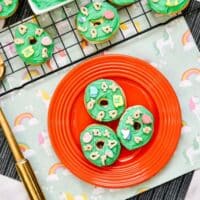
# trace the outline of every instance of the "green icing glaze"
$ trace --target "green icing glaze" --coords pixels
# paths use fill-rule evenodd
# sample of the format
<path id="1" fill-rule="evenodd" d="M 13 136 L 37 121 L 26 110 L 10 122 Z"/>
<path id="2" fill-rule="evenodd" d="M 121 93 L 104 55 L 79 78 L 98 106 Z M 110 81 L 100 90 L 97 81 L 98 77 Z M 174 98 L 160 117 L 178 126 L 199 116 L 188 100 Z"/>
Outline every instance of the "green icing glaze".
<path id="1" fill-rule="evenodd" d="M 97 3 L 89 3 L 86 7 L 82 7 L 76 18 L 76 22 L 77 28 L 80 33 L 81 36 L 88 41 L 93 43 L 97 43 L 104 42 L 110 39 L 115 33 L 119 28 L 120 22 L 119 13 L 118 15 L 117 9 L 113 7 L 113 6 L 106 2 L 99 3 L 95 2 Z"/>
<path id="2" fill-rule="evenodd" d="M 18 54 L 25 63 L 34 65 L 38 65 L 44 63 L 50 59 L 52 55 L 54 49 L 54 45 L 53 41 L 47 32 L 40 28 L 37 24 L 33 23 L 27 23 L 23 25 L 21 25 L 16 29 L 15 36 L 15 42 L 16 50 Z"/>
<path id="3" fill-rule="evenodd" d="M 106 126 L 102 125 L 93 124 L 89 126 L 81 133 L 80 139 L 82 150 L 86 159 L 90 161 L 93 164 L 100 167 L 112 165 L 117 159 L 120 153 L 121 147 L 120 143 L 116 135 L 113 130 Z"/>
<path id="4" fill-rule="evenodd" d="M 156 12 L 162 14 L 173 14 L 181 11 L 188 5 L 189 1 L 190 0 L 148 0 L 148 3 L 151 9 Z"/>
<path id="5" fill-rule="evenodd" d="M 110 0 L 110 2 L 118 6 L 125 6 L 133 3 L 137 0 Z"/>
<path id="6" fill-rule="evenodd" d="M 32 1 L 35 5 L 37 8 L 42 9 L 46 9 L 46 8 L 54 6 L 61 3 L 65 2 L 67 0 L 32 0 Z"/>
<path id="7" fill-rule="evenodd" d="M 85 91 L 85 95 L 84 100 L 86 108 L 88 112 L 92 118 L 98 121 L 109 122 L 117 119 L 122 115 L 124 111 L 126 106 L 126 102 L 125 97 L 123 91 L 119 85 L 113 81 L 108 79 L 101 79 L 95 81 L 88 85 Z"/>
<path id="8" fill-rule="evenodd" d="M 10 4 L 10 0 L 0 0 L 0 18 L 6 18 L 12 15 L 16 10 L 19 2 L 17 1 L 19 0 L 12 0 Z"/>
<path id="9" fill-rule="evenodd" d="M 135 106 L 128 108 L 122 116 L 119 123 L 117 130 L 117 134 L 119 139 L 122 144 L 126 149 L 131 150 L 136 149 L 143 146 L 148 143 L 152 136 L 153 131 L 154 127 L 154 119 L 152 114 L 145 107 L 141 106 Z"/>

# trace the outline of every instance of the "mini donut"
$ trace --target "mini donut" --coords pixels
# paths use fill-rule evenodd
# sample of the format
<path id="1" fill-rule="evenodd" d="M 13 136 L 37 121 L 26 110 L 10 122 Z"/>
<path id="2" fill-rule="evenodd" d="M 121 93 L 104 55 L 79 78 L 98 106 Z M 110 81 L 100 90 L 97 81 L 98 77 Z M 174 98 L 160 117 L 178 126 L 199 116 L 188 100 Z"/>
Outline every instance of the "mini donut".
<path id="1" fill-rule="evenodd" d="M 116 8 L 113 7 L 113 6 L 106 2 L 101 2 L 103 3 L 97 2 L 93 2 L 95 3 L 89 3 L 86 7 L 82 7 L 76 18 L 76 25 L 79 32 L 82 38 L 83 38 L 89 42 L 94 43 L 100 43 L 108 41 L 116 32 L 119 29 L 120 21 L 119 15 Z"/>
<path id="2" fill-rule="evenodd" d="M 191 0 L 148 0 L 149 7 L 155 12 L 161 14 L 169 14 L 167 15 L 178 13 L 185 9 L 188 5 L 190 1 Z"/>
<path id="3" fill-rule="evenodd" d="M 136 0 L 109 0 L 111 3 L 117 6 L 126 6 L 134 3 Z"/>
<path id="4" fill-rule="evenodd" d="M 154 118 L 151 112 L 144 107 L 139 105 L 140 106 L 137 106 L 129 107 L 122 116 L 119 122 L 119 124 L 117 130 L 117 135 L 120 140 L 121 144 L 127 149 L 129 150 L 133 150 L 139 148 L 143 146 L 149 142 L 152 136 L 154 127 Z"/>
<path id="5" fill-rule="evenodd" d="M 19 1 L 18 3 L 18 0 L 0 0 L 0 18 L 7 18 L 13 15 L 17 9 Z"/>
<path id="6" fill-rule="evenodd" d="M 48 61 L 52 56 L 52 55 L 54 48 L 54 43 L 49 34 L 37 25 L 37 24 L 28 22 L 30 23 L 22 24 L 24 25 L 19 25 L 15 33 L 15 39 L 14 39 L 16 50 L 18 54 L 23 61 L 28 64 L 35 65 L 39 65 L 44 63 Z"/>
<path id="7" fill-rule="evenodd" d="M 98 121 L 103 122 L 108 122 L 113 121 L 119 118 L 123 113 L 126 107 L 126 101 L 124 93 L 122 89 L 115 81 L 107 79 L 100 79 L 93 82 L 88 85 L 85 91 L 84 101 L 87 111 L 92 118 Z"/>
<path id="8" fill-rule="evenodd" d="M 102 125 L 93 124 L 89 126 L 81 133 L 80 139 L 81 145 L 81 146 L 83 153 L 86 159 L 96 166 L 100 167 L 112 165 L 117 159 L 118 158 L 120 153 L 121 147 L 120 143 L 116 135 L 112 129 L 106 126 Z"/>

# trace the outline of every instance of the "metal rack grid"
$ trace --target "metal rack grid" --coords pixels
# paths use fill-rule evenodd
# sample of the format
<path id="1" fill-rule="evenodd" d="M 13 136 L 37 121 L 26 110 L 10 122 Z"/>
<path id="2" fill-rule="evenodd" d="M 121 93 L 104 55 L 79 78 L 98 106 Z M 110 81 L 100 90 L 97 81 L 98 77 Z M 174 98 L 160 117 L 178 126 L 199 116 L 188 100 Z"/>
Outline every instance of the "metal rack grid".
<path id="1" fill-rule="evenodd" d="M 81 6 L 82 6 L 89 2 L 78 3 L 76 0 L 66 6 L 42 15 L 40 16 L 36 16 L 23 20 L 0 31 L 0 52 L 3 56 L 4 62 L 6 66 L 6 72 L 5 79 L 0 82 L 0 97 L 18 89 L 22 88 L 27 85 L 62 69 L 70 66 L 87 58 L 92 56 L 139 35 L 159 26 L 166 24 L 183 15 L 181 14 L 172 17 L 161 16 L 154 13 L 149 9 L 145 0 L 141 0 L 128 7 L 120 8 L 119 12 L 121 19 L 120 29 L 115 37 L 111 40 L 103 44 L 93 45 L 88 44 L 88 43 L 80 38 L 78 34 L 74 23 L 74 19 Z M 27 22 L 28 21 L 35 21 L 42 27 L 49 32 L 54 39 L 55 43 L 55 48 L 52 59 L 47 63 L 37 67 L 28 65 L 22 62 L 16 53 L 13 41 L 15 30 L 19 24 Z M 186 14 L 189 14 L 199 11 L 199 7 L 194 10 Z"/>

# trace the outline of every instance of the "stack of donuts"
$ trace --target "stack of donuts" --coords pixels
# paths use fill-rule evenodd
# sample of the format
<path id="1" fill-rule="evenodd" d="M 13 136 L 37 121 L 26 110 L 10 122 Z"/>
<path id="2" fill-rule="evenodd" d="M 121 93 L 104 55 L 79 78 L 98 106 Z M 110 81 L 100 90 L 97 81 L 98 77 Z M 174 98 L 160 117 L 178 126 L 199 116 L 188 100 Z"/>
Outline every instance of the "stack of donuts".
<path id="1" fill-rule="evenodd" d="M 154 128 L 154 118 L 151 112 L 142 105 L 134 105 L 130 107 L 126 108 L 126 98 L 125 94 L 122 89 L 115 81 L 107 79 L 100 79 L 93 82 L 88 85 L 85 91 L 84 99 L 85 107 L 88 113 L 97 123 L 92 124 L 85 128 L 80 135 L 80 140 L 82 151 L 86 159 L 96 166 L 100 167 L 112 165 L 118 158 L 120 154 L 121 150 L 121 145 L 128 150 L 134 150 L 143 146 L 147 144 L 150 140 L 152 136 Z M 109 126 L 105 125 L 105 123 L 117 120 L 118 118 L 119 120 L 118 126 L 115 133 Z"/>

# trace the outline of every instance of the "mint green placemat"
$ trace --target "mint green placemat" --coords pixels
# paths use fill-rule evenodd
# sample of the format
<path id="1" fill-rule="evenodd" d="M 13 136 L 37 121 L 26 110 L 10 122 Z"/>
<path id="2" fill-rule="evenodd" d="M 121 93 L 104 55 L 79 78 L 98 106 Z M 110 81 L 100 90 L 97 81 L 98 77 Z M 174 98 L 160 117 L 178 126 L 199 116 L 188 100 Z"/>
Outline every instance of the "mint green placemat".
<path id="1" fill-rule="evenodd" d="M 77 178 L 63 166 L 53 152 L 48 135 L 47 124 L 47 117 L 48 107 L 51 97 L 56 86 L 61 79 L 71 68 L 66 69 L 47 77 L 9 95 L 4 96 L 1 100 L 0 104 L 4 111 L 13 130 L 21 149 L 24 154 L 30 161 L 38 178 L 44 192 L 48 200 L 68 200 L 72 199 L 79 200 L 84 200 L 88 199 L 95 200 L 125 199 L 175 178 L 181 175 L 200 167 L 200 89 L 200 55 L 189 30 L 185 22 L 184 18 L 180 18 L 165 26 L 156 29 L 136 38 L 123 43 L 105 52 L 105 54 L 116 53 L 127 54 L 141 58 L 149 62 L 162 72 L 170 82 L 175 90 L 180 101 L 183 118 L 183 124 L 182 133 L 178 147 L 173 157 L 168 164 L 159 174 L 148 181 L 138 186 L 125 189 L 114 190 L 101 188 L 90 185 Z M 19 81 L 18 78 L 6 81 L 11 84 L 15 81 Z M 87 45 L 84 50 L 90 49 L 92 47 Z M 74 57 L 79 52 L 74 51 Z"/>

